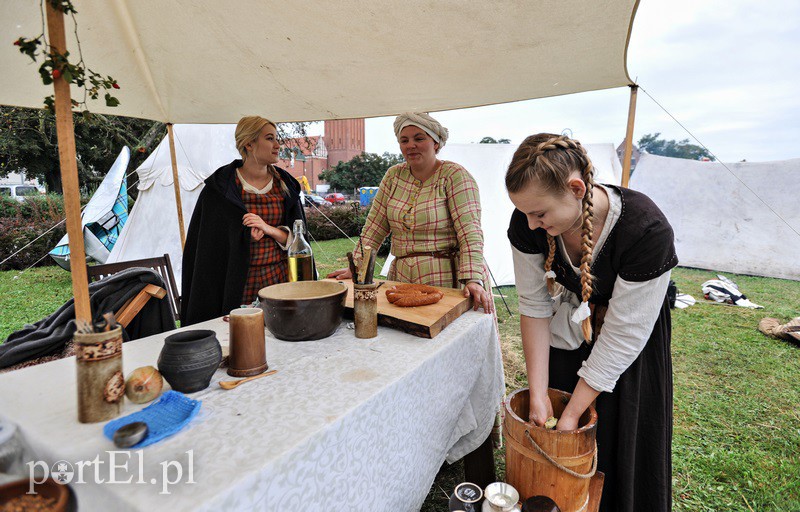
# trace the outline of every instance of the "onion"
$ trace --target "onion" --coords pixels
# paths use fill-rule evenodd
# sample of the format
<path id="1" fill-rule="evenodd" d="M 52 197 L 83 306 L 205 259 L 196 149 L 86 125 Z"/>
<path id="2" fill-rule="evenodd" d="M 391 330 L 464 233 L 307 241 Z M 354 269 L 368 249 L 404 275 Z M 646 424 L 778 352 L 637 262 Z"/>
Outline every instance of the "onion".
<path id="1" fill-rule="evenodd" d="M 163 385 L 163 380 L 161 375 L 155 367 L 151 366 L 144 366 L 134 370 L 128 377 L 125 384 L 125 393 L 128 399 L 135 403 L 140 404 L 151 401 L 158 397 L 161 393 Z"/>

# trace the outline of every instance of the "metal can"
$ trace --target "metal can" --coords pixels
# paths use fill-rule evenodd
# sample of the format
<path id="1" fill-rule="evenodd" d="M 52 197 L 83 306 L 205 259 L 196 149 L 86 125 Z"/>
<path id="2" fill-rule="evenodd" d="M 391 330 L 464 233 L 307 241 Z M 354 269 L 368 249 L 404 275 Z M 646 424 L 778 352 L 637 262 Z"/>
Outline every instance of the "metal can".
<path id="1" fill-rule="evenodd" d="M 470 482 L 464 482 L 457 485 L 449 501 L 449 512 L 480 512 L 481 508 L 481 503 L 483 499 L 483 491 L 480 486 Z"/>

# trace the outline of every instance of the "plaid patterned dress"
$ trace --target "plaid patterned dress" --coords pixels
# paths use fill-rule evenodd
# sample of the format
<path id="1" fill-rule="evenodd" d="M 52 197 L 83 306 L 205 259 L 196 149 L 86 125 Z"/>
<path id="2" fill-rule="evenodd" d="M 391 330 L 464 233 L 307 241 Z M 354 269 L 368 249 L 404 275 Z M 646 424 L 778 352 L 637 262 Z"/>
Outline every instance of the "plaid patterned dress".
<path id="1" fill-rule="evenodd" d="M 288 270 L 286 254 L 272 237 L 266 235 L 259 240 L 250 239 L 250 260 L 246 282 L 242 298 L 242 304 L 250 304 L 256 299 L 261 288 L 274 284 L 288 281 Z M 240 178 L 236 176 L 236 183 L 241 193 L 244 205 L 248 212 L 258 214 L 268 225 L 278 226 L 282 219 L 284 207 L 284 198 L 278 178 L 274 178 L 273 187 L 267 192 L 262 194 L 252 193 L 244 190 Z"/>
<path id="2" fill-rule="evenodd" d="M 392 237 L 392 253 L 398 258 L 393 262 L 388 278 L 392 280 L 446 287 L 452 287 L 451 259 L 427 255 L 404 256 L 414 253 L 450 251 L 456 248 L 459 252 L 457 259 L 457 279 L 463 283 L 469 280 L 483 280 L 484 284 L 489 283 L 484 271 L 483 250 L 483 237 L 480 222 L 481 207 L 477 184 L 471 174 L 457 163 L 445 161 L 425 183 L 414 178 L 407 163 L 396 165 L 388 170 L 380 185 L 362 232 L 362 245 L 377 248 L 391 231 Z M 360 258 L 360 246 L 356 255 Z"/>

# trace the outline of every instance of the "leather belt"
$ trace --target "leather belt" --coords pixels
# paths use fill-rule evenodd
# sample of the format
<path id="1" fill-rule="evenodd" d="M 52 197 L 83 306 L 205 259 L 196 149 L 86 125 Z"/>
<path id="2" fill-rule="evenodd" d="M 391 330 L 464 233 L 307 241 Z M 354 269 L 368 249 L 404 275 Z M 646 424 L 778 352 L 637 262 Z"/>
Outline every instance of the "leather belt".
<path id="1" fill-rule="evenodd" d="M 458 249 L 450 249 L 452 250 L 419 252 L 414 252 L 401 256 L 396 256 L 397 260 L 413 257 L 420 257 L 425 256 L 442 259 L 449 259 L 451 264 L 452 282 L 452 288 L 458 288 L 458 279 L 457 258 L 459 254 Z"/>

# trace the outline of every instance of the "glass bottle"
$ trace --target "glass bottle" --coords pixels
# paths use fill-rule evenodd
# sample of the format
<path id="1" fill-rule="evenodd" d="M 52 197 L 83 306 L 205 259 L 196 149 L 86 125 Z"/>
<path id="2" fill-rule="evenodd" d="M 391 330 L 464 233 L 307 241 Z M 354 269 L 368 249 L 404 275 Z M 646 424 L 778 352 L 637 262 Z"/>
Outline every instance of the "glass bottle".
<path id="1" fill-rule="evenodd" d="M 311 247 L 304 237 L 304 224 L 301 218 L 294 221 L 293 232 L 293 239 L 289 247 L 288 253 L 289 282 L 315 280 L 313 255 Z"/>

